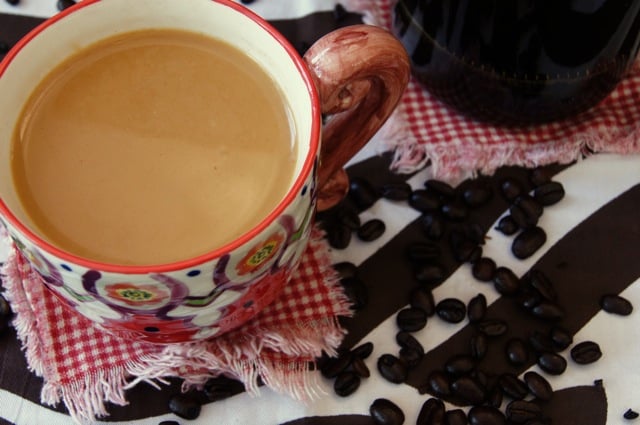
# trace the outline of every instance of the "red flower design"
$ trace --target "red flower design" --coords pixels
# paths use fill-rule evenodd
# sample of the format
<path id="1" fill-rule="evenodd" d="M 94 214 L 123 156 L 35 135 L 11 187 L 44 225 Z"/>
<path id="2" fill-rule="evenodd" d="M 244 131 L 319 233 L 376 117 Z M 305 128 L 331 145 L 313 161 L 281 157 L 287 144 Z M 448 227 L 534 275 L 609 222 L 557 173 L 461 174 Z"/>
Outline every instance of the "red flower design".
<path id="1" fill-rule="evenodd" d="M 279 251 L 284 241 L 284 235 L 280 233 L 274 233 L 262 242 L 254 246 L 235 266 L 236 271 L 240 276 L 254 272 L 255 270 L 275 256 Z"/>
<path id="2" fill-rule="evenodd" d="M 150 284 L 136 284 L 125 282 L 109 284 L 104 286 L 107 296 L 112 299 L 126 304 L 130 306 L 137 307 L 162 303 L 171 297 L 169 289 L 161 286 Z"/>

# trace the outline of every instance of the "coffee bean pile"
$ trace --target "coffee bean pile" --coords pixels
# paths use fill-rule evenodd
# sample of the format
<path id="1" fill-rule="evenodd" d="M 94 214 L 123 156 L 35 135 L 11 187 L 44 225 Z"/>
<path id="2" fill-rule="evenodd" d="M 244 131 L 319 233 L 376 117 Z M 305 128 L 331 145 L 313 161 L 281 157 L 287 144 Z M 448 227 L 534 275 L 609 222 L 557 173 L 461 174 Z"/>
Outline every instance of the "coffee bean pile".
<path id="1" fill-rule="evenodd" d="M 400 384 L 406 381 L 412 368 L 419 364 L 424 356 L 424 348 L 412 334 L 424 328 L 429 317 L 433 316 L 450 323 L 460 323 L 466 319 L 477 329 L 469 342 L 469 353 L 453 354 L 445 363 L 444 370 L 432 371 L 419 391 L 434 396 L 426 400 L 420 411 L 417 424 L 522 424 L 548 423 L 535 400 L 546 401 L 552 397 L 553 389 L 547 380 L 535 371 L 526 372 L 521 379 L 512 372 L 490 377 L 478 367 L 492 341 L 508 332 L 509 326 L 504 319 L 486 317 L 487 299 L 481 292 L 467 302 L 454 298 L 435 301 L 431 289 L 445 281 L 448 273 L 439 261 L 445 255 L 451 255 L 458 263 L 469 263 L 473 277 L 478 281 L 491 283 L 497 292 L 519 304 L 533 318 L 550 324 L 549 332 L 533 331 L 527 339 L 509 338 L 504 349 L 509 363 L 515 366 L 525 366 L 534 355 L 537 364 L 546 374 L 557 375 L 564 373 L 568 365 L 567 360 L 559 353 L 573 345 L 573 336 L 559 324 L 565 316 L 552 282 L 541 270 L 533 269 L 520 278 L 510 268 L 497 265 L 493 259 L 483 256 L 482 249 L 486 235 L 484 229 L 471 221 L 472 211 L 488 203 L 494 195 L 493 188 L 480 179 L 465 182 L 456 188 L 438 180 L 427 180 L 423 187 L 415 190 L 406 182 L 391 182 L 375 187 L 365 179 L 357 178 L 352 181 L 347 199 L 331 211 L 318 215 L 332 248 L 344 249 L 349 245 L 352 233 L 361 229 L 358 213 L 370 207 L 380 198 L 405 202 L 420 213 L 424 240 L 410 243 L 406 248 L 406 257 L 418 284 L 409 294 L 409 305 L 396 314 L 398 354 L 386 353 L 377 358 L 378 373 L 389 382 Z M 564 187 L 551 179 L 544 169 L 534 169 L 529 175 L 532 190 L 515 178 L 507 178 L 500 182 L 498 192 L 508 204 L 508 213 L 497 222 L 496 230 L 513 237 L 510 250 L 516 259 L 527 259 L 546 243 L 546 232 L 538 225 L 545 208 L 561 201 L 565 195 Z M 334 265 L 349 297 L 354 303 L 356 311 L 367 305 L 367 286 L 357 278 L 357 268 L 348 262 Z M 371 406 L 371 414 L 377 424 L 402 424 L 405 415 L 390 400 L 378 399 Z M 571 347 L 570 356 L 575 364 L 585 365 L 596 361 L 603 355 L 599 345 L 592 341 L 583 341 Z M 604 294 L 601 299 L 601 308 L 613 314 L 628 315 L 633 310 L 630 302 L 616 294 Z M 470 408 L 467 415 L 462 409 L 446 410 L 443 400 Z M 340 355 L 336 361 L 346 364 L 353 354 Z M 357 390 L 357 385 L 348 380 L 348 395 Z M 345 395 L 341 384 L 339 395 Z M 441 243 L 448 233 L 449 240 Z"/>
<path id="2" fill-rule="evenodd" d="M 373 219 L 361 224 L 359 213 L 371 207 L 379 198 L 379 192 L 366 180 L 357 178 L 350 181 L 350 187 L 347 197 L 337 207 L 318 213 L 318 219 L 327 235 L 327 240 L 331 247 L 338 249 L 345 249 L 350 245 L 353 233 L 362 241 L 370 242 L 380 237 L 386 230 L 386 224 L 381 219 Z"/>
<path id="3" fill-rule="evenodd" d="M 371 372 L 364 361 L 372 354 L 374 348 L 372 342 L 367 342 L 358 346 L 351 350 L 341 350 L 336 357 L 331 357 L 324 355 L 316 361 L 317 366 L 324 377 L 328 379 L 334 379 L 334 392 L 339 396 L 346 397 L 354 393 L 359 387 L 362 379 L 368 378 Z"/>
<path id="4" fill-rule="evenodd" d="M 222 400 L 245 391 L 244 385 L 240 381 L 223 376 L 209 379 L 205 384 L 202 391 L 194 391 L 187 393 L 181 393 L 175 394 L 169 399 L 168 406 L 170 411 L 181 418 L 191 420 L 196 419 L 200 414 L 202 404 Z M 159 425 L 171 425 L 177 422 L 173 421 L 164 421 Z"/>

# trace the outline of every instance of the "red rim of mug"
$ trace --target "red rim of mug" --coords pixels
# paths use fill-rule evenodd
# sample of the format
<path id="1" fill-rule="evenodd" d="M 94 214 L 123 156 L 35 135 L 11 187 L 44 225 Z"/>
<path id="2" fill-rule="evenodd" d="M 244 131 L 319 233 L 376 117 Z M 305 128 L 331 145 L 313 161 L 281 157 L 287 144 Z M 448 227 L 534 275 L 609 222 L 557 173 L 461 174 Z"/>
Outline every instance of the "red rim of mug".
<path id="1" fill-rule="evenodd" d="M 16 218 L 0 197 L 0 213 L 17 229 L 37 246 L 62 260 L 88 268 L 108 272 L 128 274 L 142 274 L 177 271 L 194 267 L 217 258 L 236 249 L 254 238 L 269 226 L 299 194 L 308 176 L 312 173 L 316 155 L 320 142 L 320 129 L 321 117 L 319 96 L 310 73 L 303 60 L 295 49 L 284 36 L 263 18 L 246 8 L 230 0 L 210 0 L 230 8 L 250 19 L 276 40 L 281 47 L 285 49 L 303 80 L 310 96 L 313 117 L 312 122 L 309 151 L 304 161 L 302 169 L 285 197 L 269 215 L 253 228 L 231 242 L 202 255 L 174 262 L 154 265 L 121 265 L 89 260 L 70 253 L 54 246 L 34 233 Z M 21 39 L 6 55 L 0 63 L 0 79 L 13 60 L 28 43 L 46 29 L 55 24 L 74 12 L 97 3 L 103 0 L 84 0 L 62 11 L 40 24 Z"/>

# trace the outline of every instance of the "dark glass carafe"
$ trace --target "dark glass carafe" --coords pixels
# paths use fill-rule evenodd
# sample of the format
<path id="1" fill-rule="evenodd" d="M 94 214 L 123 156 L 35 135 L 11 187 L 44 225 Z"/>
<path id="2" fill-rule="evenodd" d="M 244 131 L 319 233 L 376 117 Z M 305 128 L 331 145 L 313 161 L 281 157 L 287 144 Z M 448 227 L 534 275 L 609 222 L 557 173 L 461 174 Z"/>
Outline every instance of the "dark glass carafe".
<path id="1" fill-rule="evenodd" d="M 402 42 L 411 58 L 414 75 L 434 96 L 472 117 L 501 124 L 526 124 L 547 122 L 572 116 L 589 109 L 606 97 L 630 69 L 638 52 L 640 41 L 640 0 L 398 0 L 393 9 L 393 31 Z"/>

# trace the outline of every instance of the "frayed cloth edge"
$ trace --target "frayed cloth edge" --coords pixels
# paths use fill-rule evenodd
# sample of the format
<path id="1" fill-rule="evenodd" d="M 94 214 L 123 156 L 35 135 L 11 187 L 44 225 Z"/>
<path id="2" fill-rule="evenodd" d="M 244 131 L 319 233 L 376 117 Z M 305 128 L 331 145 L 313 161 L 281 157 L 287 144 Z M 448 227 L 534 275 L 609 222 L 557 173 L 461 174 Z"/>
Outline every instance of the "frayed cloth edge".
<path id="1" fill-rule="evenodd" d="M 454 143 L 409 145 L 399 146 L 395 153 L 395 158 L 417 157 L 428 166 L 430 177 L 453 182 L 479 174 L 492 175 L 499 167 L 514 165 L 530 168 L 554 163 L 567 164 L 598 153 L 625 154 L 640 154 L 640 125 L 632 129 L 626 134 L 614 134 L 609 130 L 605 134 L 596 128 L 590 131 L 577 134 L 567 139 L 553 141 L 532 145 L 516 142 L 497 145 L 481 145 L 471 140 L 458 140 Z"/>
<path id="2" fill-rule="evenodd" d="M 183 380 L 183 390 L 202 387 L 207 380 L 222 375 L 236 379 L 243 383 L 247 392 L 252 396 L 259 395 L 259 379 L 270 389 L 306 403 L 325 394 L 318 382 L 317 373 L 311 372 L 310 365 L 324 352 L 331 356 L 335 355 L 346 333 L 339 323 L 338 316 L 352 316 L 351 303 L 343 291 L 339 290 L 339 281 L 328 255 L 318 258 L 320 272 L 327 277 L 326 282 L 334 312 L 333 316 L 276 329 L 266 327 L 256 329 L 251 335 L 245 334 L 232 342 L 222 339 L 213 339 L 206 345 L 196 343 L 167 345 L 160 352 L 147 355 L 137 362 L 128 364 L 128 373 L 136 378 L 127 385 L 129 389 L 141 382 L 152 382 L 172 376 L 177 376 Z M 317 244 L 327 244 L 319 231 L 310 241 L 316 250 L 324 249 Z M 307 332 L 312 327 L 315 332 Z"/>

